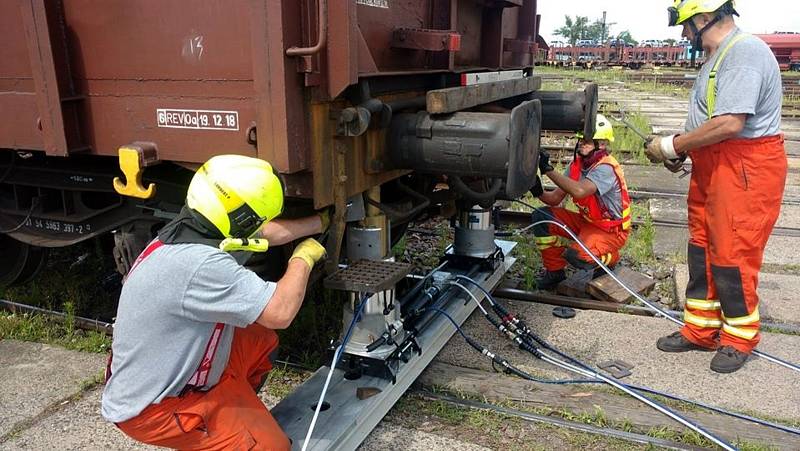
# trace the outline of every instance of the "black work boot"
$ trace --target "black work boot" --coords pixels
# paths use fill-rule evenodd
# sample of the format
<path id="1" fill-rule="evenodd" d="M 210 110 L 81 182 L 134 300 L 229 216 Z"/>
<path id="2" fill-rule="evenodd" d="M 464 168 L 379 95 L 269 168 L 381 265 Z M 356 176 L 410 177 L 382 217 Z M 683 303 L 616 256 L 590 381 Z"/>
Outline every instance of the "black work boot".
<path id="1" fill-rule="evenodd" d="M 715 350 L 712 348 L 707 348 L 696 344 L 688 340 L 678 331 L 666 336 L 662 337 L 658 339 L 656 344 L 658 349 L 664 352 L 672 352 L 703 351 L 707 352 Z"/>
<path id="2" fill-rule="evenodd" d="M 710 369 L 718 373 L 732 373 L 743 367 L 749 356 L 749 354 L 739 351 L 731 346 L 722 346 L 711 360 Z"/>
<path id="3" fill-rule="evenodd" d="M 537 288 L 541 290 L 550 290 L 554 288 L 562 281 L 566 279 L 566 275 L 564 269 L 556 271 L 544 271 L 543 275 L 539 278 L 536 281 Z"/>
<path id="4" fill-rule="evenodd" d="M 578 269 L 570 276 L 567 283 L 573 288 L 585 294 L 588 283 L 589 284 L 593 280 L 594 276 L 594 271 L 590 269 Z"/>

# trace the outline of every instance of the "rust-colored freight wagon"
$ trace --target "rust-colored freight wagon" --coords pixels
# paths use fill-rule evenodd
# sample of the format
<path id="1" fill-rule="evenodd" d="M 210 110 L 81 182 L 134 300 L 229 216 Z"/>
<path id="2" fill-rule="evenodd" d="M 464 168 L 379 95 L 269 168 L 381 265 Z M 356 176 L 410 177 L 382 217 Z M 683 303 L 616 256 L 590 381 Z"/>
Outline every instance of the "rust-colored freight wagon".
<path id="1" fill-rule="evenodd" d="M 457 183 L 449 198 L 477 201 L 483 185 L 493 197 L 517 197 L 529 188 L 535 174 L 540 128 L 581 129 L 596 110 L 596 93 L 541 93 L 539 78 L 531 74 L 540 39 L 537 30 L 536 0 L 228 0 L 224 1 L 130 0 L 0 0 L 0 143 L 0 284 L 19 282 L 31 276 L 44 257 L 40 248 L 62 246 L 114 231 L 119 268 L 123 272 L 156 228 L 179 210 L 192 170 L 212 155 L 234 153 L 267 159 L 284 177 L 291 204 L 307 209 L 337 205 L 329 248 L 338 257 L 345 230 L 345 204 L 368 191 L 362 223 L 400 225 L 432 203 L 431 188 L 442 175 Z"/>

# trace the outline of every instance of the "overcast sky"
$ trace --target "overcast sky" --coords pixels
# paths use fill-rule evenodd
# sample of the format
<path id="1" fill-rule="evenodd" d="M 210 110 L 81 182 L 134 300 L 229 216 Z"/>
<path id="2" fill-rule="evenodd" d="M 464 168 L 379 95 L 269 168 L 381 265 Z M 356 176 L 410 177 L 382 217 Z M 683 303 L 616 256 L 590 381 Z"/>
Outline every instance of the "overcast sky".
<path id="1" fill-rule="evenodd" d="M 672 5 L 672 0 L 609 0 L 605 1 L 587 0 L 538 0 L 538 13 L 542 15 L 542 23 L 540 27 L 540 33 L 547 41 L 564 39 L 553 35 L 554 30 L 564 25 L 564 15 L 580 15 L 589 17 L 590 22 L 597 18 L 602 18 L 603 11 L 607 11 L 607 23 L 616 22 L 611 29 L 613 36 L 625 30 L 629 30 L 637 42 L 646 39 L 680 39 L 681 27 L 668 27 L 666 8 Z M 736 20 L 740 27 L 749 32 L 757 34 L 779 31 L 791 31 L 800 32 L 800 15 L 796 0 L 738 0 L 736 6 L 741 16 Z M 793 3 L 792 9 L 794 13 L 788 11 Z"/>

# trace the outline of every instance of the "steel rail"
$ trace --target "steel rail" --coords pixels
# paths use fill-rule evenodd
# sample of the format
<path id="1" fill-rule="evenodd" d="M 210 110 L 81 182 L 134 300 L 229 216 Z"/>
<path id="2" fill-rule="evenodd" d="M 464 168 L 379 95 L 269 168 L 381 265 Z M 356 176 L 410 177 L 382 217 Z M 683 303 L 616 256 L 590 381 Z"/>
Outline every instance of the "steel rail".
<path id="1" fill-rule="evenodd" d="M 564 419 L 545 416 L 523 411 L 467 399 L 463 399 L 424 390 L 413 392 L 429 399 L 448 403 L 456 406 L 479 410 L 484 410 L 533 422 L 557 426 L 591 434 L 613 437 L 635 443 L 656 445 L 665 449 L 678 450 L 698 450 L 703 449 L 645 435 L 608 428 L 602 428 L 586 424 L 569 421 Z"/>
<path id="2" fill-rule="evenodd" d="M 528 291 L 501 285 L 493 291 L 493 297 L 516 301 L 520 301 L 582 309 L 583 310 L 592 310 L 635 315 L 640 316 L 659 316 L 662 315 L 646 307 L 626 304 L 620 304 L 604 301 L 551 294 L 544 292 Z M 800 335 L 800 326 L 765 321 L 761 321 L 761 327 L 776 330 L 780 333 Z M 673 310 L 663 310 L 677 319 L 682 317 L 682 312 Z"/>
<path id="3" fill-rule="evenodd" d="M 537 335 L 522 321 L 499 304 L 490 293 L 476 282 L 462 276 L 456 276 L 476 286 L 484 293 L 494 312 L 501 318 L 502 324 L 498 324 L 486 315 L 484 315 L 489 321 L 522 349 L 530 353 L 538 359 L 542 353 L 540 349 L 535 349 L 534 342 L 547 351 L 552 352 L 574 364 L 592 371 L 598 371 L 585 363 L 558 350 L 545 340 Z M 800 430 L 787 426 L 763 420 L 696 401 L 684 398 L 661 391 L 640 386 L 622 383 L 628 387 L 638 392 L 661 396 L 666 398 L 691 404 L 713 412 L 718 413 L 797 435 L 800 435 Z M 548 383 L 596 383 L 601 381 L 591 378 L 581 382 L 566 381 L 558 382 L 553 381 L 549 382 L 535 380 L 530 376 L 515 368 L 517 374 L 534 381 Z"/>
<path id="4" fill-rule="evenodd" d="M 734 451 L 737 449 L 698 424 L 696 424 L 682 416 L 668 407 L 657 402 L 637 392 L 613 378 L 610 378 L 594 370 L 588 368 L 582 368 L 560 360 L 546 354 L 542 354 L 540 358 L 544 361 L 564 369 L 584 376 L 599 379 L 608 384 L 622 391 L 667 416 L 702 435 L 725 450 Z"/>
<path id="5" fill-rule="evenodd" d="M 113 324 L 97 320 L 77 316 L 73 316 L 60 312 L 42 308 L 0 299 L 0 306 L 11 312 L 18 312 L 38 314 L 52 317 L 63 322 L 72 321 L 78 327 L 82 329 L 95 331 L 104 333 L 111 335 L 113 331 Z"/>
<path id="6" fill-rule="evenodd" d="M 563 361 L 542 352 L 534 347 L 525 326 L 521 331 L 522 324 L 516 324 L 507 311 L 501 310 L 487 290 L 474 280 L 464 276 L 456 276 L 457 279 L 466 280 L 483 292 L 495 312 L 500 317 L 502 324 L 491 319 L 488 314 L 483 314 L 495 327 L 518 344 L 520 348 L 529 352 L 541 360 L 558 367 L 596 381 L 601 381 L 627 394 L 663 414 L 705 437 L 725 450 L 736 450 L 733 446 L 698 424 L 691 421 L 668 407 L 657 402 L 635 391 L 629 386 L 614 379 L 603 375 L 586 365 L 571 357 L 557 353 L 575 364 Z M 455 322 L 451 320 L 460 334 L 472 347 L 510 371 L 527 379 L 534 380 L 530 375 L 512 365 L 494 353 L 470 339 Z M 480 301 L 476 298 L 472 299 L 480 306 Z"/>
<path id="7" fill-rule="evenodd" d="M 551 220 L 542 220 L 534 223 L 534 226 L 540 224 L 552 224 L 564 230 L 595 262 L 601 268 L 616 282 L 626 291 L 643 304 L 658 313 L 659 315 L 676 324 L 683 327 L 685 323 L 681 320 L 673 317 L 664 310 L 647 300 L 637 293 L 632 290 L 626 285 L 596 256 L 592 252 L 569 228 L 557 221 Z M 796 372 L 800 373 L 800 366 L 782 359 L 757 350 L 753 350 L 752 354 Z"/>

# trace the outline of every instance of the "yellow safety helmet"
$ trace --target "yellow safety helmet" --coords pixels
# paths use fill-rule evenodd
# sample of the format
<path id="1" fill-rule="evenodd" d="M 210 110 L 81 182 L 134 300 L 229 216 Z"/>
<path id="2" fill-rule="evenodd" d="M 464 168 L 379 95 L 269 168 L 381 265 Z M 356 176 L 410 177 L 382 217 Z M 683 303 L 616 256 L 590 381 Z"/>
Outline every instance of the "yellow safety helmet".
<path id="1" fill-rule="evenodd" d="M 733 0 L 675 0 L 673 6 L 668 8 L 669 20 L 669 26 L 674 26 L 682 24 L 694 16 L 698 14 L 715 12 L 730 2 L 730 9 L 727 13 L 736 14 Z"/>
<path id="2" fill-rule="evenodd" d="M 253 234 L 262 224 L 273 219 L 281 213 L 283 208 L 283 188 L 280 180 L 269 163 L 260 159 L 236 155 L 221 155 L 213 157 L 200 167 L 192 179 L 188 188 L 186 203 L 189 209 L 207 220 L 225 237 L 246 238 Z"/>
<path id="3" fill-rule="evenodd" d="M 601 114 L 596 114 L 596 121 L 595 134 L 592 140 L 606 140 L 610 142 L 615 142 L 613 127 L 611 123 L 605 116 Z M 584 135 L 580 132 L 576 135 L 578 139 L 583 139 Z"/>

